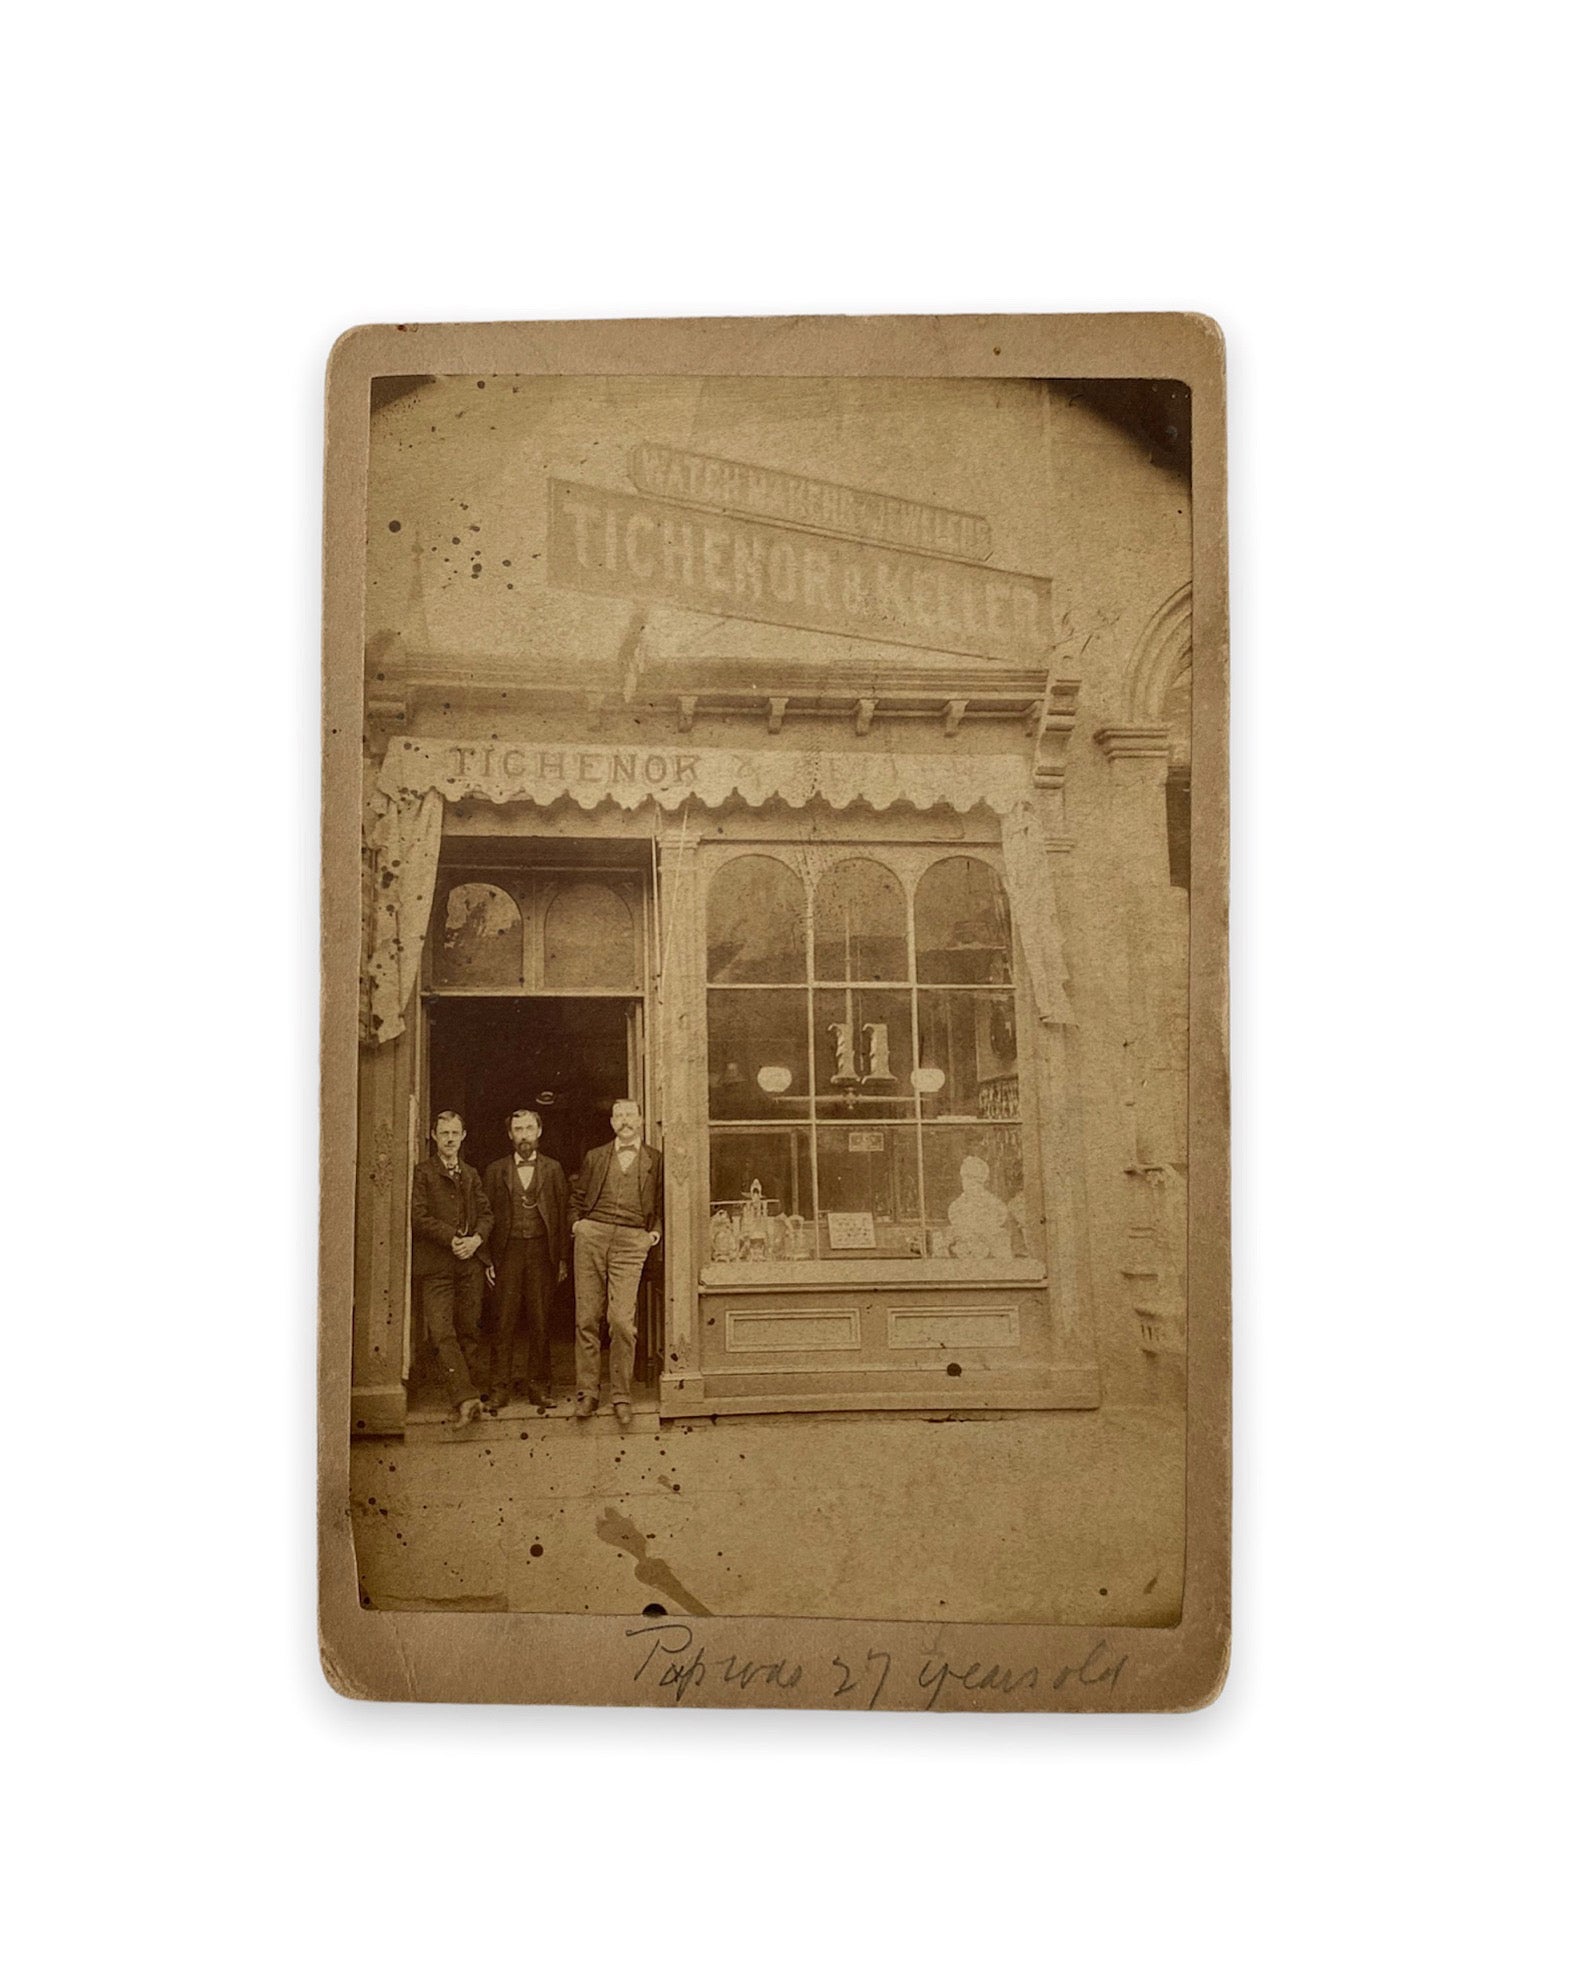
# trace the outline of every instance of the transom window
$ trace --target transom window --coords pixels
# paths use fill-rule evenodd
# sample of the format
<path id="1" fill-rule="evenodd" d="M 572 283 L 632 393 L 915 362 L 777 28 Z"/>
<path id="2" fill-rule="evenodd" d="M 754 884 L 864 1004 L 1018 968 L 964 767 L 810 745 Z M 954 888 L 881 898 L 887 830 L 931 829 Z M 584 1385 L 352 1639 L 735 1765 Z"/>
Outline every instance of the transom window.
<path id="1" fill-rule="evenodd" d="M 455 870 L 440 885 L 434 902 L 433 932 L 429 939 L 431 986 L 440 991 L 637 994 L 644 989 L 640 891 L 637 884 L 615 877 L 569 871 L 516 870 L 479 872 Z"/>
<path id="2" fill-rule="evenodd" d="M 926 1257 L 967 1263 L 1026 1257 L 1012 934 L 1004 886 L 993 865 L 975 853 L 943 853 L 906 871 L 856 849 L 827 861 L 785 851 L 737 854 L 714 869 L 707 897 L 708 1057 L 710 1141 L 710 1261 Z"/>

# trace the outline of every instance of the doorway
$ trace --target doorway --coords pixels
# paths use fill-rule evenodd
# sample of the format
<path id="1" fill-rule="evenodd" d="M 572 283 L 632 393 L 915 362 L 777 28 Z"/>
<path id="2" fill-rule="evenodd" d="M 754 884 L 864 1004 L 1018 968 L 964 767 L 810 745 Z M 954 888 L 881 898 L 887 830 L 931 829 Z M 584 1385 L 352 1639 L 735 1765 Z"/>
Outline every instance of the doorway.
<path id="1" fill-rule="evenodd" d="M 509 1151 L 508 1116 L 522 1106 L 539 1112 L 542 1124 L 541 1148 L 573 1177 L 587 1150 L 609 1137 L 612 1102 L 627 1096 L 641 1097 L 639 1000 L 611 997 L 471 997 L 436 997 L 429 1002 L 428 1117 L 449 1107 L 463 1115 L 467 1131 L 463 1156 L 480 1170 Z"/>
<path id="2" fill-rule="evenodd" d="M 480 1172 L 509 1151 L 508 1117 L 519 1108 L 532 1108 L 542 1119 L 541 1151 L 560 1163 L 571 1183 L 587 1151 L 609 1138 L 611 1105 L 623 1097 L 644 1100 L 644 1003 L 639 997 L 434 995 L 427 1001 L 427 1079 L 424 1129 L 438 1112 L 451 1109 L 462 1116 L 467 1131 L 462 1154 Z M 574 1384 L 574 1307 L 571 1275 L 555 1292 L 550 1323 L 554 1384 L 560 1397 Z M 642 1287 L 636 1378 L 652 1383 L 659 1368 L 660 1273 L 650 1261 Z M 443 1407 L 434 1357 L 417 1316 L 412 1322 L 410 1407 L 423 1410 Z M 490 1333 L 491 1305 L 485 1310 L 483 1332 Z"/>

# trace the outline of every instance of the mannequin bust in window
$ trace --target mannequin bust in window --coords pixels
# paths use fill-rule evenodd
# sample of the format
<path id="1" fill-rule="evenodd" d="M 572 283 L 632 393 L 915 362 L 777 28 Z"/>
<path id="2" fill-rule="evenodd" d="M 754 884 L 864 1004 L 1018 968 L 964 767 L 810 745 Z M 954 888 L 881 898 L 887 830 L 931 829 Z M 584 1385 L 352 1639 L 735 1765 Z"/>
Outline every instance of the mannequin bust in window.
<path id="1" fill-rule="evenodd" d="M 949 1256 L 964 1259 L 996 1259 L 1012 1257 L 1011 1217 L 1008 1205 L 989 1190 L 990 1168 L 986 1161 L 975 1155 L 963 1159 L 959 1172 L 962 1190 L 948 1207 Z"/>

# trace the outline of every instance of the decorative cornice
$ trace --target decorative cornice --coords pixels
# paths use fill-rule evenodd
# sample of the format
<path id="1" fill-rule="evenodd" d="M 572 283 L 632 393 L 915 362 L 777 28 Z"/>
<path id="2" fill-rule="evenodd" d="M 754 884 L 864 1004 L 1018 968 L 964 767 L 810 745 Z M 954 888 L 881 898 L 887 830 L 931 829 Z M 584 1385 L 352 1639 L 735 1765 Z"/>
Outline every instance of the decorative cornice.
<path id="1" fill-rule="evenodd" d="M 1052 680 L 1047 685 L 1037 725 L 1032 777 L 1035 788 L 1057 792 L 1064 788 L 1067 758 L 1080 686 L 1076 680 Z"/>
<path id="2" fill-rule="evenodd" d="M 1105 726 L 1095 732 L 1095 741 L 1107 759 L 1130 758 L 1155 758 L 1169 760 L 1170 738 L 1167 728 L 1161 725 L 1131 725 L 1127 726 Z"/>

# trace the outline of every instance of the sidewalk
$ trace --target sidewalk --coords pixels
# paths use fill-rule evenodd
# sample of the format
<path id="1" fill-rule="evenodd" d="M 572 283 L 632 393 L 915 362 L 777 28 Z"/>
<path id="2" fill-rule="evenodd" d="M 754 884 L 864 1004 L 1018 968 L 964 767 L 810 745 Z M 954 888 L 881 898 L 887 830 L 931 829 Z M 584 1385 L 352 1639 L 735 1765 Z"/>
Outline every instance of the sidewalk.
<path id="1" fill-rule="evenodd" d="M 364 1601 L 377 1608 L 618 1613 L 670 1612 L 1023 1622 L 1169 1624 L 1179 1613 L 1183 1548 L 1183 1419 L 1179 1412 L 1142 1409 L 1020 1414 L 946 1420 L 897 1415 L 744 1417 L 662 1424 L 643 1412 L 626 1435 L 609 1416 L 576 1424 L 567 1404 L 547 1416 L 525 1406 L 469 1428 L 415 1426 L 406 1440 L 353 1443 L 351 1507 Z"/>

